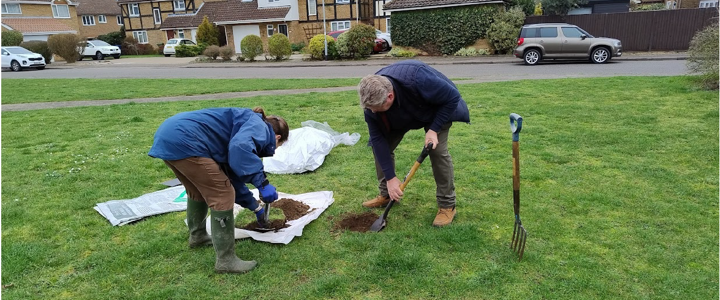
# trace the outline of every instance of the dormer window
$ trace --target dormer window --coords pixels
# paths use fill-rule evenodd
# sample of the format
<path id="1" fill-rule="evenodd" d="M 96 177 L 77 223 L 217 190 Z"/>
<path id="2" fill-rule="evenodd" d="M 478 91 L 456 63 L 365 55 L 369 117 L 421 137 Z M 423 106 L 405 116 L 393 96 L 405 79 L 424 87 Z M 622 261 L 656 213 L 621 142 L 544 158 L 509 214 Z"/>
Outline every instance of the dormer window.
<path id="1" fill-rule="evenodd" d="M 173 1 L 174 5 L 174 10 L 177 11 L 181 10 L 185 10 L 185 4 L 184 0 L 175 0 Z"/>
<path id="2" fill-rule="evenodd" d="M 70 18 L 69 9 L 68 5 L 57 5 L 53 4 L 52 7 L 53 17 L 56 18 Z"/>
<path id="3" fill-rule="evenodd" d="M 2 4 L 2 14 L 22 14 L 20 7 L 20 4 L 14 3 L 15 4 L 12 3 L 8 4 Z"/>
<path id="4" fill-rule="evenodd" d="M 140 16 L 139 4 L 138 3 L 128 4 L 129 8 L 129 16 L 132 17 L 136 17 Z"/>

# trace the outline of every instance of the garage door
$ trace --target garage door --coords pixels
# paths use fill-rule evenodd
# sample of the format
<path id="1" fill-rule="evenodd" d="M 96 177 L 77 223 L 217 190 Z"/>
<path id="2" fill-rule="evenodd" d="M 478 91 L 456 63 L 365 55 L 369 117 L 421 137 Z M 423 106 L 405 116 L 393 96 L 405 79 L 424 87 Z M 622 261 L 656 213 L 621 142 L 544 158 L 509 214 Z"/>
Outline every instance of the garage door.
<path id="1" fill-rule="evenodd" d="M 255 35 L 260 36 L 259 25 L 238 25 L 233 27 L 233 34 L 235 51 L 240 54 L 240 43 L 243 38 L 248 35 L 254 34 Z"/>
<path id="2" fill-rule="evenodd" d="M 23 35 L 23 41 L 33 41 L 37 40 L 42 41 L 47 41 L 49 35 Z"/>

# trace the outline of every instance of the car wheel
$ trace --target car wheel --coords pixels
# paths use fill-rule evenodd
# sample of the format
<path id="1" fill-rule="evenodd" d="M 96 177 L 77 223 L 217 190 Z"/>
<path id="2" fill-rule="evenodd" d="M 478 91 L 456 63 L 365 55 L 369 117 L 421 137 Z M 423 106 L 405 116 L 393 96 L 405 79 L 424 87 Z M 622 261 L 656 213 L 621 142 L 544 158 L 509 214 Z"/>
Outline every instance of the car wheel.
<path id="1" fill-rule="evenodd" d="M 593 63 L 601 64 L 607 62 L 610 58 L 610 54 L 607 48 L 603 47 L 599 47 L 593 50 L 590 58 Z"/>
<path id="2" fill-rule="evenodd" d="M 10 69 L 15 72 L 19 71 L 21 70 L 21 66 L 19 62 L 14 60 L 13 60 L 10 65 Z"/>
<path id="3" fill-rule="evenodd" d="M 84 57 L 81 55 L 79 57 L 78 55 L 77 61 L 82 61 Z"/>
<path id="4" fill-rule="evenodd" d="M 524 60 L 525 64 L 530 65 L 535 65 L 542 59 L 541 54 L 537 49 L 530 49 L 525 52 L 524 56 Z"/>
<path id="5" fill-rule="evenodd" d="M 37 70 L 44 70 L 45 68 L 45 66 L 41 66 L 43 67 L 37 67 Z"/>
<path id="6" fill-rule="evenodd" d="M 169 57 L 172 55 L 168 54 L 164 54 L 165 57 Z"/>
<path id="7" fill-rule="evenodd" d="M 116 59 L 120 59 L 121 55 L 117 54 L 119 55 L 114 55 L 112 56 Z"/>
<path id="8" fill-rule="evenodd" d="M 103 54 L 101 52 L 97 52 L 95 56 L 95 59 L 98 60 L 103 60 L 104 58 Z"/>

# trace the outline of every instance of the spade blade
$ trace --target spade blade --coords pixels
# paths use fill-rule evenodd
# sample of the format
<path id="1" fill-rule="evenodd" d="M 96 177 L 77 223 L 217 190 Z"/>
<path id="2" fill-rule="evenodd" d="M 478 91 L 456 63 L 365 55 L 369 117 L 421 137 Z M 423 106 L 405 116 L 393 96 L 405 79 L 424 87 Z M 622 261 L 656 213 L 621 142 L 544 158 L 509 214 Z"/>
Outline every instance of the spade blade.
<path id="1" fill-rule="evenodd" d="M 370 231 L 374 232 L 378 232 L 385 228 L 387 224 L 387 220 L 386 219 L 389 211 L 393 205 L 396 201 L 395 200 L 391 200 L 387 205 L 387 206 L 383 214 L 374 222 L 370 228 Z"/>

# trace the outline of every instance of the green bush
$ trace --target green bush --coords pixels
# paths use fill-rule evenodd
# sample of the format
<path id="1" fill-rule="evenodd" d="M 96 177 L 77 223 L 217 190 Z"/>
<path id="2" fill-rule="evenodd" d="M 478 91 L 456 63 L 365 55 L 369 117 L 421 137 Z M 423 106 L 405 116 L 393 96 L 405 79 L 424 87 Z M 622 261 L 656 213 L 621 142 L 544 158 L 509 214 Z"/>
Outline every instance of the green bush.
<path id="1" fill-rule="evenodd" d="M 474 56 L 487 55 L 490 53 L 485 49 L 475 49 L 474 47 L 471 47 L 467 48 L 462 48 L 453 55 L 458 56 Z"/>
<path id="2" fill-rule="evenodd" d="M 229 61 L 235 54 L 235 52 L 233 48 L 229 46 L 224 46 L 219 48 L 220 56 L 221 58 L 222 56 L 223 61 Z"/>
<path id="3" fill-rule="evenodd" d="M 262 41 L 260 37 L 256 35 L 246 35 L 241 41 L 241 55 L 245 58 L 250 61 L 254 61 L 255 57 L 263 53 L 263 46 Z"/>
<path id="4" fill-rule="evenodd" d="M 40 54 L 44 57 L 46 64 L 50 64 L 53 54 L 50 50 L 46 41 L 28 41 L 20 44 L 20 46 L 32 52 Z"/>
<path id="5" fill-rule="evenodd" d="M 1 45 L 4 46 L 19 46 L 23 41 L 23 36 L 21 32 L 17 31 L 3 31 L 1 37 Z"/>
<path id="6" fill-rule="evenodd" d="M 391 49 L 389 53 L 392 57 L 402 57 L 411 58 L 417 56 L 417 52 L 405 49 L 396 46 Z"/>
<path id="7" fill-rule="evenodd" d="M 157 49 L 153 46 L 149 44 L 139 44 L 137 47 L 139 56 L 140 55 L 147 55 L 156 54 L 158 53 Z"/>
<path id="8" fill-rule="evenodd" d="M 719 53 L 720 31 L 717 22 L 696 33 L 691 42 L 688 52 L 687 66 L 691 72 L 700 74 L 702 83 L 705 88 L 714 89 L 718 89 L 719 81 Z"/>
<path id="9" fill-rule="evenodd" d="M 133 37 L 131 36 L 127 36 L 124 40 L 121 47 L 121 54 L 124 55 L 138 55 L 138 48 L 139 44 L 137 40 Z"/>
<path id="10" fill-rule="evenodd" d="M 107 34 L 98 36 L 97 39 L 104 41 L 111 45 L 122 45 L 124 40 L 126 37 L 125 32 L 121 31 L 114 31 L 116 32 L 111 32 Z"/>
<path id="11" fill-rule="evenodd" d="M 219 45 L 218 38 L 219 32 L 216 26 L 210 22 L 207 16 L 204 16 L 202 22 L 199 26 L 197 32 L 196 39 L 198 44 L 203 43 L 210 45 Z"/>
<path id="12" fill-rule="evenodd" d="M 273 57 L 276 60 L 280 60 L 288 58 L 292 54 L 292 50 L 290 42 L 287 36 L 283 34 L 278 33 L 271 36 L 268 42 L 268 51 L 269 55 Z"/>
<path id="13" fill-rule="evenodd" d="M 525 16 L 520 7 L 514 7 L 507 11 L 496 15 L 495 21 L 488 30 L 487 35 L 488 40 L 494 49 L 500 53 L 509 53 L 516 47 L 519 34 L 525 19 Z"/>
<path id="14" fill-rule="evenodd" d="M 301 43 L 292 43 L 291 46 L 291 50 L 294 52 L 300 52 L 305 47 L 305 43 L 303 42 L 299 42 Z"/>
<path id="15" fill-rule="evenodd" d="M 332 59 L 337 57 L 336 42 L 332 36 L 326 36 L 322 34 L 318 34 L 311 39 L 307 48 L 308 51 L 313 59 L 324 59 L 325 53 L 325 40 L 327 41 L 328 59 Z"/>
<path id="16" fill-rule="evenodd" d="M 527 16 L 533 15 L 535 10 L 535 4 L 534 0 L 511 0 L 505 8 L 520 7 L 523 12 Z"/>
<path id="17" fill-rule="evenodd" d="M 211 60 L 216 60 L 219 55 L 220 57 L 220 47 L 216 45 L 210 45 L 204 50 L 203 55 L 204 55 L 213 59 Z"/>
<path id="18" fill-rule="evenodd" d="M 175 47 L 175 56 L 178 57 L 193 57 L 198 55 L 201 53 L 200 48 L 196 45 L 179 45 Z"/>
<path id="19" fill-rule="evenodd" d="M 578 7 L 583 4 L 587 3 L 587 0 L 541 0 L 543 10 L 544 14 L 549 15 L 566 15 L 571 10 Z"/>
<path id="20" fill-rule="evenodd" d="M 375 28 L 365 24 L 358 24 L 353 27 L 339 36 L 337 41 L 336 48 L 339 56 L 351 58 L 361 57 L 365 57 L 371 54 L 374 46 L 374 41 L 376 37 Z"/>
<path id="21" fill-rule="evenodd" d="M 57 34 L 55 35 L 50 35 L 47 42 L 49 48 L 51 52 L 64 59 L 68 63 L 74 63 L 79 58 L 78 45 L 83 41 L 78 34 Z M 82 45 L 80 51 L 84 50 Z"/>
<path id="22" fill-rule="evenodd" d="M 392 14 L 392 30 L 393 46 L 401 46 L 417 48 L 432 54 L 439 51 L 443 54 L 451 55 L 461 48 L 473 44 L 478 40 L 486 37 L 486 33 L 495 16 L 504 6 L 488 4 L 487 5 L 467 6 L 452 8 L 406 11 Z"/>

